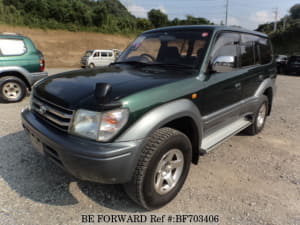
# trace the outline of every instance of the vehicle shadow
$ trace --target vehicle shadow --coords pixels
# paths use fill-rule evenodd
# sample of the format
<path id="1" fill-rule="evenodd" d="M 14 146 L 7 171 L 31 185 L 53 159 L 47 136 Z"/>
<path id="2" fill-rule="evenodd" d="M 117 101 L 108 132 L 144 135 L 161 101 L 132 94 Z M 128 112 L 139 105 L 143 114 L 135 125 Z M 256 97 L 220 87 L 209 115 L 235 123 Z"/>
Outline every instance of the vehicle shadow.
<path id="1" fill-rule="evenodd" d="M 34 150 L 27 135 L 23 130 L 6 136 L 0 137 L 0 175 L 10 188 L 16 192 L 22 197 L 25 197 L 37 202 L 50 205 L 64 206 L 65 205 L 73 205 L 80 203 L 70 191 L 70 182 L 77 182 L 77 186 L 81 191 L 83 193 L 95 202 L 105 207 L 119 211 L 128 212 L 142 212 L 142 209 L 132 202 L 127 196 L 120 185 L 105 185 L 77 180 L 58 167 L 49 160 L 45 158 Z"/>

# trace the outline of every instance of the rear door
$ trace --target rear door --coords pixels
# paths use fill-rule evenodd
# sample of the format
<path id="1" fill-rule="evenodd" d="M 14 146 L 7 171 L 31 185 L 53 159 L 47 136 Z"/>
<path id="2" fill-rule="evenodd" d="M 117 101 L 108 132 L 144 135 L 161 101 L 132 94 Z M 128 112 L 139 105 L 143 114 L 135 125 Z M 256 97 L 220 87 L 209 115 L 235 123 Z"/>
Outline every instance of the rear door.
<path id="1" fill-rule="evenodd" d="M 255 92 L 263 81 L 265 79 L 270 76 L 270 72 L 268 68 L 273 68 L 268 65 L 272 60 L 271 50 L 268 39 L 253 35 L 249 34 L 241 34 L 241 42 L 240 46 L 241 52 L 240 68 L 244 70 L 244 76 L 242 81 L 243 93 L 243 99 L 247 100 L 248 99 L 254 96 Z"/>

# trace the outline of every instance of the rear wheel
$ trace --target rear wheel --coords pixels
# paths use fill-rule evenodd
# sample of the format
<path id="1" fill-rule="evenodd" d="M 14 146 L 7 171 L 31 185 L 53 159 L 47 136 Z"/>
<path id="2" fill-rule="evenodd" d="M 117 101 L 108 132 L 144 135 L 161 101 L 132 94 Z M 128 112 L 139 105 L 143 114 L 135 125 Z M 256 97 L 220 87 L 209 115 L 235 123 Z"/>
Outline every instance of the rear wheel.
<path id="1" fill-rule="evenodd" d="M 5 102 L 18 102 L 22 100 L 25 97 L 26 93 L 26 84 L 20 79 L 16 77 L 12 76 L 8 76 L 0 78 L 0 99 Z"/>
<path id="2" fill-rule="evenodd" d="M 255 115 L 255 117 L 253 123 L 249 127 L 245 129 L 245 133 L 249 134 L 250 135 L 254 135 L 260 132 L 261 132 L 264 127 L 268 113 L 269 106 L 269 102 L 267 97 L 265 96 L 263 96 L 263 100 L 259 107 Z"/>
<path id="3" fill-rule="evenodd" d="M 130 183 L 124 185 L 125 190 L 127 193 L 133 200 L 144 208 L 150 210 L 161 207 L 169 202 L 175 197 L 182 187 L 188 174 L 189 169 L 192 156 L 191 143 L 187 136 L 176 130 L 169 128 L 163 128 L 158 130 L 150 137 L 148 142 L 142 152 L 136 169 L 132 179 Z"/>

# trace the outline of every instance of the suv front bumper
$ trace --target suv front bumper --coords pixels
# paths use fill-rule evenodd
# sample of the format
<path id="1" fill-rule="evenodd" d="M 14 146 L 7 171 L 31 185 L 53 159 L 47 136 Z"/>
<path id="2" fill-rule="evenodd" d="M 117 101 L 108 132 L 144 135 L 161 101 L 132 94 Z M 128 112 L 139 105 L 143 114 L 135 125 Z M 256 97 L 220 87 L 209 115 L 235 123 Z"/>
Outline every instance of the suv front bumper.
<path id="1" fill-rule="evenodd" d="M 125 183 L 130 181 L 136 166 L 140 149 L 143 144 L 143 140 L 127 142 L 111 143 L 101 143 L 81 138 L 59 131 L 43 123 L 29 110 L 27 109 L 22 111 L 22 123 L 25 130 L 30 136 L 35 149 L 52 160 L 61 167 L 74 176 L 80 179 L 102 183 L 107 183 L 111 184 L 116 183 Z"/>

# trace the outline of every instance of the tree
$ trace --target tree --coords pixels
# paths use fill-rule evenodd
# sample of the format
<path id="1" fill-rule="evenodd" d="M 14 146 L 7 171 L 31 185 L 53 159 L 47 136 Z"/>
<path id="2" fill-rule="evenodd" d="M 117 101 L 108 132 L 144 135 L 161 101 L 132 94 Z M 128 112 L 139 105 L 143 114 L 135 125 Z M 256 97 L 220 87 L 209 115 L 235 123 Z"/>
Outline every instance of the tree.
<path id="1" fill-rule="evenodd" d="M 295 4 L 294 6 L 290 8 L 290 12 L 292 20 L 293 19 L 300 19 L 300 4 Z"/>
<path id="2" fill-rule="evenodd" d="M 168 16 L 162 12 L 158 9 L 152 9 L 152 10 L 148 12 L 148 17 L 151 22 L 156 28 L 166 26 L 168 24 L 169 20 L 168 21 Z"/>
<path id="3" fill-rule="evenodd" d="M 153 28 L 153 26 L 149 20 L 144 18 L 138 18 L 136 19 L 137 21 L 137 28 L 141 30 L 148 30 Z"/>

